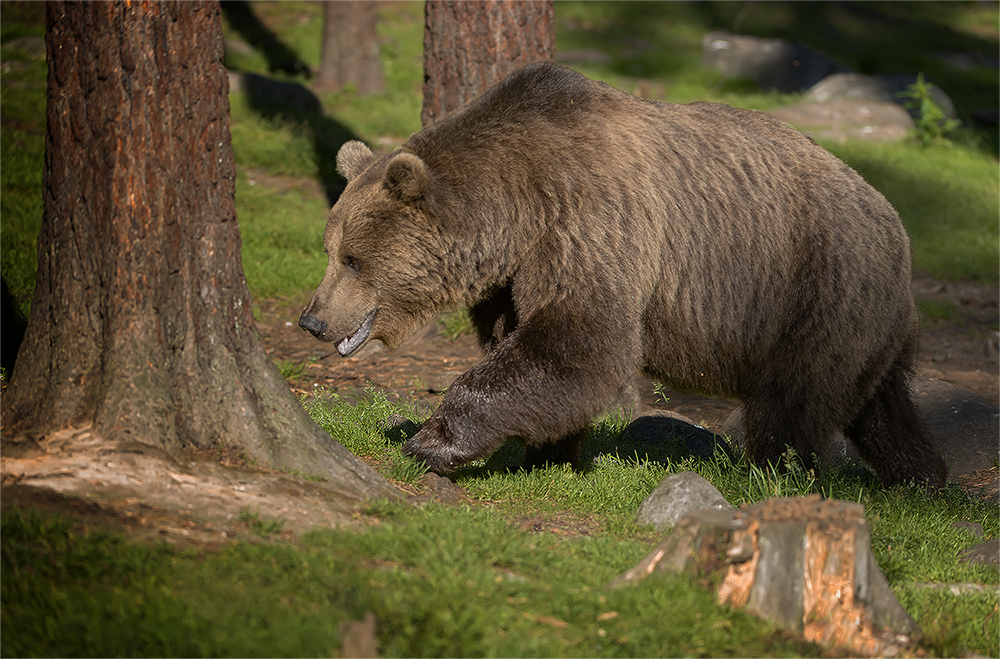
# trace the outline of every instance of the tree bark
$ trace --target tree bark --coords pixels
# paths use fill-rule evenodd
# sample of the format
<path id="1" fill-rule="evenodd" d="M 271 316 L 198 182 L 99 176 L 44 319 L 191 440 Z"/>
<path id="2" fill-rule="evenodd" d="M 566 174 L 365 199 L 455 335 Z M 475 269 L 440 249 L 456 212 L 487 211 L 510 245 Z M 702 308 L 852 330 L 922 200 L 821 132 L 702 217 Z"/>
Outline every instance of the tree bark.
<path id="1" fill-rule="evenodd" d="M 427 126 L 466 104 L 517 67 L 533 62 L 555 59 L 554 4 L 552 0 L 537 1 L 529 0 L 426 0 L 425 7 L 423 108 L 421 115 L 422 125 Z"/>
<path id="2" fill-rule="evenodd" d="M 317 89 L 324 91 L 334 91 L 353 84 L 360 96 L 383 91 L 385 86 L 377 33 L 377 4 L 369 0 L 344 0 L 324 3 L 324 31 L 320 70 L 316 85 Z"/>
<path id="3" fill-rule="evenodd" d="M 235 165 L 230 139 L 228 90 L 218 2 L 126 2 L 48 3 L 46 19 L 48 75 L 46 152 L 43 179 L 44 216 L 38 242 L 38 272 L 27 332 L 6 394 L 5 431 L 43 435 L 70 425 L 88 425 L 107 442 L 141 442 L 176 455 L 186 449 L 227 449 L 263 466 L 299 470 L 331 480 L 347 492 L 366 497 L 388 492 L 389 484 L 310 420 L 262 349 L 257 333 L 240 259 L 240 240 L 234 202 Z"/>

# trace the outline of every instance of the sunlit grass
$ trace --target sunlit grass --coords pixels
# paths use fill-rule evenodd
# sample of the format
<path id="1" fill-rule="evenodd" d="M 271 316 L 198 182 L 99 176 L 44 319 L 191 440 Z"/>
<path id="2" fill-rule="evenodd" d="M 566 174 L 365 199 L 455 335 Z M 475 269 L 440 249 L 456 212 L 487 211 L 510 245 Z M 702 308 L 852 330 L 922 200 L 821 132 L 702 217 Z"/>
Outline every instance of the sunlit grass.
<path id="1" fill-rule="evenodd" d="M 322 242 L 328 208 L 324 198 L 312 191 L 290 186 L 280 189 L 257 182 L 250 175 L 240 172 L 236 184 L 236 196 L 242 244 L 243 267 L 251 294 L 257 299 L 296 294 L 317 287 L 328 263 Z"/>
<path id="2" fill-rule="evenodd" d="M 921 147 L 913 143 L 879 144 L 849 143 L 824 145 L 857 170 L 895 206 L 910 236 L 915 271 L 946 279 L 974 279 L 996 283 L 1000 274 L 1000 180 L 996 159 L 981 152 L 948 145 Z"/>

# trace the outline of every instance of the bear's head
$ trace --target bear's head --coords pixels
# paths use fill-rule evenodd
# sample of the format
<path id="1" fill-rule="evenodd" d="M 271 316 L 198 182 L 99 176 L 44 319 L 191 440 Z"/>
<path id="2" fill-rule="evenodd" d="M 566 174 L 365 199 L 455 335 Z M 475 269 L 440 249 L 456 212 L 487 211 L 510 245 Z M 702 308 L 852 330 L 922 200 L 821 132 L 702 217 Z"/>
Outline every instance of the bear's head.
<path id="1" fill-rule="evenodd" d="M 410 333 L 454 301 L 447 289 L 446 244 L 434 210 L 432 173 L 420 157 L 400 150 L 382 158 L 358 141 L 344 144 L 337 156 L 337 169 L 348 181 L 348 185 L 329 213 L 324 241 L 329 260 L 325 276 L 299 320 L 299 325 L 323 341 L 335 342 L 339 354 L 346 356 L 356 351 L 370 339 L 378 339 L 393 349 Z"/>

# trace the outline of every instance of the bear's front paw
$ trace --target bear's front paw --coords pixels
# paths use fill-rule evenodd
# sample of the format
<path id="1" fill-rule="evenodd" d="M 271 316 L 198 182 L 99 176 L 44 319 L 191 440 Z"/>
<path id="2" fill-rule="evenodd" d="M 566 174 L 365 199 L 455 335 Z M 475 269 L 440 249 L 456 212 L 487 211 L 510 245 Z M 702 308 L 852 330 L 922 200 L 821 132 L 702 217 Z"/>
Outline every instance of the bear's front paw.
<path id="1" fill-rule="evenodd" d="M 422 427 L 421 430 L 410 439 L 402 448 L 404 453 L 424 462 L 430 470 L 438 474 L 446 474 L 452 472 L 460 464 L 455 459 L 454 448 L 448 437 L 443 423 L 435 413 Z"/>

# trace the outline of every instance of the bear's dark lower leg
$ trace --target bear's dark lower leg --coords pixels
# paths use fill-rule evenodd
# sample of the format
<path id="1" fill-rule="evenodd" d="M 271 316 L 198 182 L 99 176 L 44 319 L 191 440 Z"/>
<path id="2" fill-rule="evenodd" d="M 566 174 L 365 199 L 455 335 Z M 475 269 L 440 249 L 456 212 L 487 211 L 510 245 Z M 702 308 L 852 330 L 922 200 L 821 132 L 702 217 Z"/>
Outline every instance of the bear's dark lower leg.
<path id="1" fill-rule="evenodd" d="M 580 446 L 588 431 L 584 430 L 555 442 L 549 442 L 535 446 L 527 445 L 525 458 L 520 467 L 528 471 L 547 466 L 568 463 L 577 471 L 581 470 L 580 453 Z"/>
<path id="2" fill-rule="evenodd" d="M 482 436 L 476 437 L 478 441 L 464 442 L 456 442 L 443 419 L 439 408 L 423 425 L 419 431 L 402 448 L 404 453 L 424 462 L 431 471 L 444 475 L 452 472 L 461 465 L 472 460 L 490 455 L 503 443 L 503 438 L 494 438 L 488 440 Z"/>
<path id="3" fill-rule="evenodd" d="M 910 389 L 907 369 L 898 364 L 891 369 L 870 399 L 844 432 L 884 485 L 893 485 L 913 481 L 933 489 L 942 488 L 946 482 L 948 469 L 918 411 Z"/>
<path id="4" fill-rule="evenodd" d="M 619 324 L 629 317 L 630 309 L 609 316 L 617 320 L 613 329 L 603 327 L 588 316 L 580 317 L 579 307 L 592 304 L 567 298 L 558 304 L 549 305 L 523 322 L 482 360 L 454 381 L 437 410 L 416 435 L 402 448 L 404 452 L 424 461 L 434 472 L 450 471 L 471 460 L 489 456 L 511 436 L 539 449 L 529 454 L 529 461 L 539 464 L 569 461 L 579 463 L 575 450 L 582 436 L 576 436 L 602 409 L 633 370 L 639 350 L 638 330 L 622 331 Z M 602 341 L 592 348 L 594 336 L 615 337 L 614 346 Z M 554 439 L 555 446 L 545 446 Z"/>
<path id="5" fill-rule="evenodd" d="M 613 399 L 607 404 L 604 411 L 608 414 L 620 414 L 625 418 L 630 420 L 635 418 L 641 413 L 643 406 L 639 389 L 634 376 L 630 376 L 624 380 L 615 394 Z"/>
<path id="6" fill-rule="evenodd" d="M 743 412 L 746 437 L 745 450 L 748 458 L 756 465 L 763 468 L 769 464 L 779 468 L 784 464 L 786 451 L 791 447 L 806 469 L 814 468 L 817 458 L 821 458 L 835 431 L 828 423 L 820 423 L 828 416 L 828 411 L 819 404 L 806 402 L 793 396 L 781 396 L 765 395 L 758 398 L 752 397 L 744 398 Z"/>

